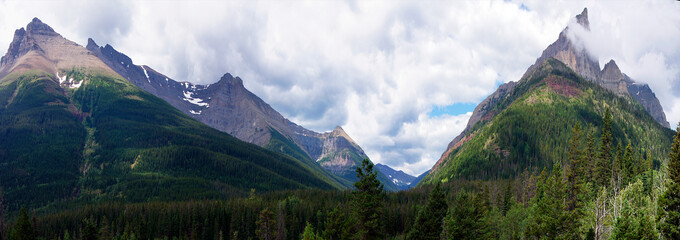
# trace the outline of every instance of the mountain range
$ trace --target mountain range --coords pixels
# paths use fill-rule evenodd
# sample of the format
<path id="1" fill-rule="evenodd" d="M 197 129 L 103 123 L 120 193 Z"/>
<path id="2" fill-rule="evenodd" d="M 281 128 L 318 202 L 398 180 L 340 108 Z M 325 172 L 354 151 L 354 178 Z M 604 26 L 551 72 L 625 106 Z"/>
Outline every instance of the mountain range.
<path id="1" fill-rule="evenodd" d="M 186 114 L 210 126 L 247 142 L 275 151 L 287 154 L 314 168 L 325 175 L 348 187 L 356 180 L 355 170 L 362 160 L 368 158 L 361 147 L 339 126 L 330 132 L 322 133 L 314 132 L 296 124 L 285 118 L 268 104 L 244 87 L 243 80 L 228 73 L 215 83 L 207 85 L 195 85 L 189 82 L 178 82 L 145 65 L 135 65 L 129 57 L 108 45 L 101 47 L 89 38 L 87 48 L 112 69 L 135 85 L 164 100 Z M 396 190 L 400 189 L 381 171 L 379 178 L 387 190 Z M 319 164 L 323 169 L 318 168 Z"/>
<path id="2" fill-rule="evenodd" d="M 127 202 L 215 198 L 225 198 L 245 195 L 252 191 L 267 191 L 291 189 L 345 189 L 348 184 L 314 164 L 243 141 L 200 122 L 174 107 L 166 101 L 138 87 L 111 68 L 93 52 L 63 37 L 46 24 L 35 18 L 24 28 L 18 29 L 7 52 L 0 61 L 0 182 L 6 207 L 16 211 L 21 205 L 40 207 L 76 201 L 83 202 L 118 200 Z M 240 80 L 226 77 L 212 88 L 199 87 L 209 92 L 215 89 L 228 90 Z M 191 85 L 190 102 L 201 103 L 194 94 L 197 90 Z M 214 95 L 213 104 L 217 110 L 222 96 Z M 141 68 L 151 76 L 159 78 L 163 75 Z M 284 141 L 280 147 L 288 147 Z"/>

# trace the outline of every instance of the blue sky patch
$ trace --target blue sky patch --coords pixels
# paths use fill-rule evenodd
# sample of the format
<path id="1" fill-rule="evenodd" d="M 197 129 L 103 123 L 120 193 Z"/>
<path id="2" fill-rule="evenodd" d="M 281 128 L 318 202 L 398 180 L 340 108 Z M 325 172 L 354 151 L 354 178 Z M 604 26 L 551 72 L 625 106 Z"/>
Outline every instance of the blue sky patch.
<path id="1" fill-rule="evenodd" d="M 440 116 L 446 114 L 453 116 L 467 113 L 468 112 L 473 112 L 475 108 L 477 105 L 477 103 L 455 103 L 455 104 L 444 106 L 435 106 L 429 114 L 430 117 L 435 117 Z"/>

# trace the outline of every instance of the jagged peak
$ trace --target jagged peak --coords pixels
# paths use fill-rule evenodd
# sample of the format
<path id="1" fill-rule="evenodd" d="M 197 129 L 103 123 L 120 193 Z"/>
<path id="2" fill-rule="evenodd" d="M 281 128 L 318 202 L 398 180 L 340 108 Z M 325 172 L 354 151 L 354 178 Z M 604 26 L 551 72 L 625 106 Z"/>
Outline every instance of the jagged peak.
<path id="1" fill-rule="evenodd" d="M 576 16 L 577 23 L 584 27 L 586 29 L 590 30 L 589 25 L 588 12 L 587 8 L 583 8 L 585 9 L 581 13 Z"/>
<path id="2" fill-rule="evenodd" d="M 239 77 L 234 77 L 229 73 L 225 73 L 220 79 L 218 82 L 218 83 L 222 83 L 226 84 L 239 86 L 243 87 L 243 80 Z"/>
<path id="3" fill-rule="evenodd" d="M 607 82 L 617 82 L 625 78 L 625 77 L 613 59 L 606 64 L 605 65 L 600 74 L 600 77 L 602 81 Z"/>
<path id="4" fill-rule="evenodd" d="M 54 36 L 58 36 L 59 34 L 54 31 L 50 26 L 44 23 L 39 19 L 36 16 L 26 27 L 26 31 L 32 34 L 47 35 Z"/>
<path id="5" fill-rule="evenodd" d="M 96 43 L 92 38 L 88 38 L 88 42 L 86 48 L 91 50 L 91 49 L 95 48 L 99 48 L 99 47 Z"/>

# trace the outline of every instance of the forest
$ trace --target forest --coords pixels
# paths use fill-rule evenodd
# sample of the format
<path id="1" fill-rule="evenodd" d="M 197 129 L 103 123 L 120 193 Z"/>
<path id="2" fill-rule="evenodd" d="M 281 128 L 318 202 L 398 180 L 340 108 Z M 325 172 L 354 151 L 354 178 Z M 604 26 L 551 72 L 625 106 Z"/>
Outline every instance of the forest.
<path id="1" fill-rule="evenodd" d="M 634 146 L 615 141 L 611 132 L 611 115 L 608 109 L 602 119 L 603 123 L 598 141 L 592 132 L 584 133 L 578 123 L 573 126 L 565 161 L 557 162 L 537 173 L 526 171 L 513 179 L 480 181 L 461 179 L 419 187 L 408 191 L 388 192 L 384 190 L 370 161 L 366 160 L 356 170 L 358 180 L 353 190 L 341 191 L 310 189 L 259 193 L 252 189 L 250 196 L 230 199 L 210 199 L 186 201 L 133 203 L 109 202 L 49 209 L 22 209 L 16 213 L 4 215 L 0 212 L 0 239 L 266 239 L 559 239 L 680 239 L 680 126 L 675 134 L 667 163 L 655 166 L 652 159 Z M 4 209 L 0 197 L 0 210 Z"/>

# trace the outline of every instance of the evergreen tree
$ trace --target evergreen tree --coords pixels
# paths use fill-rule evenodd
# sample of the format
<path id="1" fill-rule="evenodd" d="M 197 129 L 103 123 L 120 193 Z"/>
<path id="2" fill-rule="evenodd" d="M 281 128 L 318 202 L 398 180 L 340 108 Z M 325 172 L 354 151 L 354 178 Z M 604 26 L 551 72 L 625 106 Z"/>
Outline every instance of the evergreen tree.
<path id="1" fill-rule="evenodd" d="M 354 224 L 351 218 L 349 218 L 346 209 L 339 205 L 338 205 L 329 213 L 325 223 L 326 228 L 323 234 L 326 239 L 331 240 L 351 239 L 351 229 Z"/>
<path id="2" fill-rule="evenodd" d="M 425 240 L 430 239 L 435 240 L 440 239 L 440 234 L 442 231 L 442 224 L 448 208 L 445 199 L 445 195 L 439 183 L 437 183 L 431 193 L 428 201 L 424 209 L 421 210 L 418 215 L 413 226 L 408 234 L 406 239 L 420 239 Z"/>
<path id="3" fill-rule="evenodd" d="M 593 169 L 595 169 L 596 163 L 597 158 L 596 157 L 595 144 L 594 135 L 593 133 L 589 131 L 586 138 L 586 146 L 584 154 L 586 170 L 584 171 L 585 177 L 584 175 L 584 179 L 588 180 L 593 179 Z M 592 129 L 592 125 L 589 125 L 589 129 Z"/>
<path id="4" fill-rule="evenodd" d="M 354 183 L 355 189 L 352 193 L 353 210 L 355 211 L 357 219 L 356 218 L 357 234 L 356 239 L 366 240 L 367 239 L 382 239 L 382 231 L 380 219 L 380 213 L 382 209 L 384 195 L 382 183 L 377 178 L 377 172 L 373 171 L 373 165 L 368 159 L 364 159 L 361 167 L 357 167 L 356 171 L 358 180 Z"/>
<path id="5" fill-rule="evenodd" d="M 83 240 L 95 240 L 99 239 L 98 232 L 98 230 L 95 222 L 91 219 L 84 219 L 83 221 L 83 225 L 81 231 L 81 235 Z"/>
<path id="6" fill-rule="evenodd" d="M 649 210 L 651 206 L 651 201 L 650 197 L 645 195 L 642 182 L 639 179 L 638 181 L 630 185 L 622 191 L 621 195 L 622 201 L 621 200 L 622 207 L 620 216 L 615 220 L 614 227 L 611 238 L 616 240 L 621 239 L 658 239 L 659 235 L 653 223 L 652 214 Z"/>
<path id="7" fill-rule="evenodd" d="M 276 221 L 274 218 L 274 213 L 267 208 L 265 208 L 260 212 L 258 220 L 256 222 L 256 236 L 261 240 L 273 240 L 277 238 L 277 228 Z"/>
<path id="8" fill-rule="evenodd" d="M 579 123 L 577 123 L 572 130 L 572 139 L 570 140 L 569 157 L 569 165 L 567 166 L 565 174 L 567 179 L 566 192 L 567 195 L 566 210 L 569 217 L 566 218 L 566 223 L 565 227 L 567 231 L 567 235 L 572 239 L 576 239 L 580 238 L 580 233 L 578 230 L 580 227 L 580 219 L 583 214 L 581 209 L 582 201 L 584 170 L 583 166 L 582 141 L 582 134 Z"/>
<path id="9" fill-rule="evenodd" d="M 529 225 L 527 229 L 527 235 L 539 239 L 562 239 L 567 238 L 566 223 L 569 216 L 566 211 L 564 187 L 561 174 L 562 174 L 560 164 L 555 164 L 549 177 L 546 177 L 545 169 L 542 173 L 537 185 L 536 194 L 532 200 L 532 206 L 533 210 Z"/>
<path id="10" fill-rule="evenodd" d="M 321 240 L 322 238 L 315 233 L 314 229 L 308 221 L 301 236 L 301 239 L 304 240 Z"/>
<path id="11" fill-rule="evenodd" d="M 510 183 L 509 182 L 506 186 L 506 188 L 503 196 L 503 200 L 501 208 L 501 213 L 504 217 L 513 205 L 514 203 L 513 199 L 512 184 Z"/>
<path id="12" fill-rule="evenodd" d="M 476 195 L 465 192 L 460 192 L 452 208 L 447 215 L 444 221 L 443 230 L 441 236 L 442 239 L 488 239 L 488 231 L 489 227 L 485 217 L 488 210 L 485 206 L 483 194 L 478 194 Z"/>
<path id="13" fill-rule="evenodd" d="M 611 175 L 611 181 L 614 185 L 611 186 L 621 186 L 622 176 L 622 172 L 623 152 L 622 148 L 621 143 L 618 143 L 616 149 L 616 154 L 614 158 L 614 160 L 612 164 Z"/>
<path id="14" fill-rule="evenodd" d="M 20 215 L 16 223 L 14 231 L 14 239 L 19 240 L 35 240 L 36 238 L 34 230 L 32 225 L 26 212 L 26 211 L 25 207 L 22 207 Z"/>
<path id="15" fill-rule="evenodd" d="M 610 163 L 612 159 L 611 152 L 612 137 L 611 132 L 611 114 L 609 108 L 607 108 L 603 119 L 602 134 L 600 140 L 600 148 L 597 163 L 595 166 L 594 177 L 598 186 L 606 186 L 609 180 L 611 175 L 610 168 Z"/>
<path id="16" fill-rule="evenodd" d="M 632 178 L 634 178 L 637 174 L 637 167 L 634 159 L 632 147 L 629 142 L 625 149 L 625 152 L 622 159 L 623 159 L 622 164 L 622 182 L 624 185 L 630 183 Z"/>
<path id="17" fill-rule="evenodd" d="M 660 215 L 660 222 L 659 227 L 663 236 L 667 239 L 680 239 L 680 125 L 676 130 L 676 134 L 671 148 L 670 157 L 667 168 L 668 172 L 668 184 L 666 190 L 659 199 L 659 207 L 661 208 Z"/>

